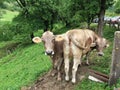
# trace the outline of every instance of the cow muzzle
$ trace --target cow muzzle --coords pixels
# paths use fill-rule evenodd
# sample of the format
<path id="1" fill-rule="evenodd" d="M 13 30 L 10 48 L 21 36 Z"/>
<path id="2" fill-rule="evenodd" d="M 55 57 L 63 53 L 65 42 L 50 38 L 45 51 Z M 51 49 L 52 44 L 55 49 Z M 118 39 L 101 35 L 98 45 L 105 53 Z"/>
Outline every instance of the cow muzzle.
<path id="1" fill-rule="evenodd" d="M 54 55 L 54 51 L 45 51 L 45 55 L 50 55 L 48 56 Z"/>
<path id="2" fill-rule="evenodd" d="M 102 52 L 98 52 L 98 56 L 104 56 L 104 53 Z"/>

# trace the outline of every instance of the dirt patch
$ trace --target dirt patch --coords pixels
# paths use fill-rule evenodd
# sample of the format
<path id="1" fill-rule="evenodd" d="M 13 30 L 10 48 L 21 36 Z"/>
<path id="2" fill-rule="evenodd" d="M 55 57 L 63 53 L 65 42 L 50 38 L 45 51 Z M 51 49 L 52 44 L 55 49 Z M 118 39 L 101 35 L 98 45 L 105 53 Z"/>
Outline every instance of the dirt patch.
<path id="1" fill-rule="evenodd" d="M 65 76 L 63 72 L 62 77 L 62 81 L 57 81 L 57 75 L 53 76 L 55 77 L 51 76 L 50 71 L 43 76 L 39 78 L 33 86 L 27 87 L 22 87 L 22 89 L 20 90 L 74 90 L 75 85 L 80 82 L 83 78 L 85 78 L 88 73 L 88 70 L 89 66 L 83 65 L 78 68 L 77 77 L 77 83 L 76 84 L 72 84 L 72 82 L 71 81 L 67 82 L 64 80 L 64 76 Z M 71 75 L 71 73 L 69 74 Z M 69 77 L 71 78 L 71 76 Z"/>

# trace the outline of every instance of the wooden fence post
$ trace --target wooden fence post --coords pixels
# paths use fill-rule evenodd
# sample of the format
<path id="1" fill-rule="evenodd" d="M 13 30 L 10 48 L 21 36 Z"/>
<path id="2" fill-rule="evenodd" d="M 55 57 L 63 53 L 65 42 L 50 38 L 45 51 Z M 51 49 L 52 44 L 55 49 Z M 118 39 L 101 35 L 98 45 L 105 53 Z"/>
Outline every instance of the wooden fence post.
<path id="1" fill-rule="evenodd" d="M 117 31 L 115 32 L 114 41 L 112 55 L 112 61 L 111 66 L 110 75 L 108 83 L 110 86 L 115 85 L 116 85 L 116 83 L 118 79 L 120 76 L 120 31 Z"/>

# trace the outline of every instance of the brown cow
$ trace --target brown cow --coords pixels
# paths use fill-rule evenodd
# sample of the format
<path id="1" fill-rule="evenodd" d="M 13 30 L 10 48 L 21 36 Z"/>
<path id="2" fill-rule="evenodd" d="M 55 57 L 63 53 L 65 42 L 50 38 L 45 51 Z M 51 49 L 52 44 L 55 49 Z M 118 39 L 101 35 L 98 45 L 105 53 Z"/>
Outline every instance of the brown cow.
<path id="1" fill-rule="evenodd" d="M 53 71 L 56 71 L 57 69 L 58 74 L 57 72 L 58 76 L 57 79 L 60 80 L 61 80 L 61 67 L 63 63 L 63 43 L 64 41 L 62 37 L 64 35 L 53 35 L 53 33 L 49 31 L 48 31 L 44 33 L 43 34 L 41 38 L 37 37 L 35 37 L 33 38 L 33 42 L 38 43 L 40 43 L 42 41 L 44 43 L 45 51 L 45 55 L 49 55 L 52 60 L 53 67 Z M 51 74 L 53 75 L 54 77 L 55 72 Z"/>
<path id="2" fill-rule="evenodd" d="M 64 55 L 65 71 L 65 80 L 68 81 L 69 79 L 69 60 L 70 62 L 69 57 L 69 53 L 72 52 L 73 56 L 73 60 L 74 64 L 73 62 L 72 73 L 72 83 L 75 83 L 76 81 L 76 72 L 79 64 L 81 64 L 81 57 L 85 54 L 92 50 L 91 46 L 93 42 L 94 44 L 95 42 L 95 47 L 92 48 L 96 48 L 97 51 L 100 56 L 104 55 L 103 50 L 106 47 L 107 43 L 106 45 L 106 41 L 105 39 L 100 37 L 92 31 L 90 30 L 85 30 L 77 29 L 73 29 L 75 30 L 70 30 L 67 32 L 66 33 L 64 37 Z"/>

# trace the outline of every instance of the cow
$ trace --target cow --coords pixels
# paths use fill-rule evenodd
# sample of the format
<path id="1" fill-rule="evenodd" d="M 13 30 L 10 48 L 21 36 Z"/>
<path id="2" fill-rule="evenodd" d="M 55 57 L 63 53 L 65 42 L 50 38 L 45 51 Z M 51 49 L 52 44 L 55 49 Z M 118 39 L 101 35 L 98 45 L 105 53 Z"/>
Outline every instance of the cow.
<path id="1" fill-rule="evenodd" d="M 69 61 L 70 63 L 69 57 L 69 53 L 72 52 L 73 58 L 72 76 L 72 83 L 76 83 L 76 72 L 79 64 L 80 66 L 81 64 L 81 57 L 85 54 L 89 53 L 91 50 L 95 48 L 96 49 L 99 56 L 103 56 L 104 55 L 103 50 L 107 45 L 106 43 L 106 39 L 103 38 L 98 36 L 96 33 L 91 30 L 85 29 L 86 30 L 80 29 L 72 29 L 74 30 L 70 30 L 65 33 L 64 38 L 64 45 L 63 49 L 64 55 L 64 60 L 65 66 L 64 64 L 65 74 L 65 80 L 68 81 L 69 81 Z M 92 48 L 91 45 L 94 43 L 95 44 Z"/>
<path id="2" fill-rule="evenodd" d="M 52 76 L 54 76 L 54 75 L 56 72 L 56 70 L 58 75 L 57 76 L 57 80 L 59 80 L 60 82 L 61 78 L 61 68 L 63 64 L 63 43 L 64 41 L 62 37 L 63 37 L 62 33 L 61 35 L 53 35 L 53 33 L 49 31 L 47 31 L 43 33 L 41 38 L 39 37 L 35 37 L 31 40 L 33 40 L 33 42 L 38 43 L 43 42 L 44 43 L 45 51 L 45 55 L 49 55 L 52 60 L 52 64 L 53 68 L 52 72 Z"/>

